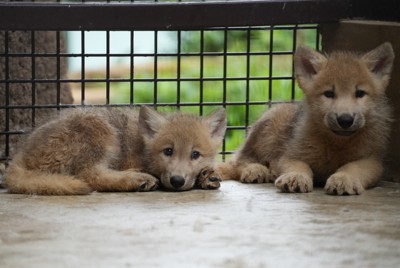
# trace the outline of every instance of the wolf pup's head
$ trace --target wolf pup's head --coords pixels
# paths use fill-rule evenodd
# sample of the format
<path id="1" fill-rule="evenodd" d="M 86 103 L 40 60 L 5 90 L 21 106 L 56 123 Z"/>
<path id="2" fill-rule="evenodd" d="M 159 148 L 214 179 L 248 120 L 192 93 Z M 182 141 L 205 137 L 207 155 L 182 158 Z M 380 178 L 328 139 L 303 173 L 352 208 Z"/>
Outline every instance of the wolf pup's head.
<path id="1" fill-rule="evenodd" d="M 385 43 L 363 55 L 359 55 L 347 52 L 335 52 L 329 55 L 325 55 L 306 47 L 301 46 L 296 51 L 294 59 L 296 78 L 300 87 L 305 94 L 305 100 L 311 112 L 312 120 L 322 121 L 329 131 L 340 136 L 350 136 L 364 127 L 368 122 L 368 118 L 377 118 L 373 113 L 379 113 L 380 109 L 386 109 L 386 105 L 385 90 L 388 84 L 393 63 L 394 55 L 392 47 L 390 43 Z"/>
<path id="2" fill-rule="evenodd" d="M 192 115 L 178 113 L 174 113 L 163 115 L 147 107 L 141 107 L 139 118 L 139 130 L 144 139 L 145 147 L 145 153 L 144 158 L 148 171 L 160 179 L 162 185 L 168 189 L 180 191 L 188 190 L 192 189 L 200 172 L 206 168 L 213 168 L 214 164 L 214 160 L 222 143 L 225 134 L 226 126 L 226 113 L 224 109 L 217 110 L 206 117 L 199 117 Z"/>

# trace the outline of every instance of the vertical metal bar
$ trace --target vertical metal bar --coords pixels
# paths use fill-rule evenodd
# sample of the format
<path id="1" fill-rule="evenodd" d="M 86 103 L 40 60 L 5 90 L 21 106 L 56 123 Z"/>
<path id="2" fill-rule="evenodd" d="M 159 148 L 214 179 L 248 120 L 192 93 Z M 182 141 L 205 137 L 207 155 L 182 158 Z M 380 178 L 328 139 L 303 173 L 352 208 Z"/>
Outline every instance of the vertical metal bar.
<path id="1" fill-rule="evenodd" d="M 157 101 L 158 93 L 157 95 L 158 85 L 158 63 L 158 31 L 154 31 L 154 70 L 154 86 L 153 103 L 153 107 L 156 108 L 157 106 Z"/>
<path id="2" fill-rule="evenodd" d="M 157 92 L 158 88 L 158 69 L 157 71 L 158 65 L 158 60 L 157 56 L 158 52 L 158 31 L 154 31 L 154 94 L 153 105 L 156 109 L 157 105 L 157 100 L 158 96 Z M 154 0 L 154 2 L 158 2 L 158 0 Z"/>
<path id="3" fill-rule="evenodd" d="M 199 110 L 201 117 L 203 114 L 204 91 L 204 50 L 204 30 L 201 30 L 200 33 L 200 94 L 199 98 L 200 112 Z"/>
<path id="4" fill-rule="evenodd" d="M 223 94 L 223 104 L 222 102 L 223 107 L 226 107 L 227 95 L 227 55 L 227 42 L 228 38 L 227 36 L 228 30 L 226 27 L 224 30 L 224 35 L 223 54 Z"/>
<path id="5" fill-rule="evenodd" d="M 110 103 L 110 31 L 106 31 L 106 105 L 109 105 Z"/>
<path id="6" fill-rule="evenodd" d="M 226 108 L 227 100 L 227 46 L 228 40 L 227 33 L 228 35 L 228 30 L 226 27 L 224 30 L 224 38 L 223 57 L 223 102 L 222 104 L 224 108 Z M 224 138 L 222 145 L 222 161 L 225 161 L 226 155 L 226 142 Z"/>
<path id="7" fill-rule="evenodd" d="M 9 135 L 10 127 L 10 107 L 9 109 L 10 101 L 10 92 L 9 75 L 10 77 L 9 70 L 9 33 L 10 32 L 6 31 L 4 32 L 5 36 L 4 38 L 5 42 L 5 52 L 4 50 L 5 56 L 5 108 L 6 106 L 5 113 L 5 145 L 5 155 L 6 159 L 9 159 L 10 153 L 10 133 Z"/>
<path id="8" fill-rule="evenodd" d="M 316 50 L 320 51 L 318 50 L 322 49 L 320 47 L 320 25 L 317 25 L 316 30 Z"/>
<path id="9" fill-rule="evenodd" d="M 56 75 L 56 104 L 58 112 L 60 110 L 61 96 L 61 85 L 60 81 L 61 77 L 61 64 L 60 55 L 61 51 L 60 44 L 60 31 L 56 31 Z"/>
<path id="10" fill-rule="evenodd" d="M 181 31 L 177 31 L 177 71 L 177 109 L 180 110 L 180 105 L 181 99 L 180 101 L 181 95 L 181 55 Z"/>
<path id="11" fill-rule="evenodd" d="M 32 107 L 31 118 L 31 125 L 33 129 L 35 126 L 35 122 L 36 112 L 35 108 L 36 102 L 36 67 L 35 46 L 35 31 L 31 31 L 31 78 L 32 83 L 31 84 L 31 103 Z"/>
<path id="12" fill-rule="evenodd" d="M 177 109 L 180 110 L 181 94 L 181 31 L 177 31 L 178 44 L 177 57 Z M 181 0 L 178 0 L 178 2 L 181 2 Z"/>
<path id="13" fill-rule="evenodd" d="M 134 102 L 134 81 L 133 83 L 134 77 L 134 38 L 134 31 L 131 31 L 130 34 L 130 106 L 133 106 Z"/>
<path id="14" fill-rule="evenodd" d="M 293 38 L 292 55 L 292 60 L 291 83 L 291 101 L 294 102 L 296 98 L 295 93 L 295 77 L 294 73 L 295 73 L 294 67 L 293 58 L 297 45 L 297 41 L 298 25 L 296 24 L 293 29 Z"/>
<path id="15" fill-rule="evenodd" d="M 270 54 L 269 61 L 269 90 L 269 97 L 268 106 L 271 107 L 273 96 L 272 84 L 273 70 L 273 49 L 274 37 L 273 39 L 274 33 L 274 27 L 272 24 L 270 27 L 270 39 L 269 56 Z"/>
<path id="16" fill-rule="evenodd" d="M 81 104 L 82 106 L 85 105 L 85 32 L 83 31 L 81 31 L 81 82 Z"/>
<path id="17" fill-rule="evenodd" d="M 250 49 L 251 31 L 250 29 L 251 28 L 247 29 L 246 42 L 246 90 L 245 103 L 246 101 L 245 110 L 245 121 L 246 133 L 249 125 L 249 111 L 250 91 Z"/>

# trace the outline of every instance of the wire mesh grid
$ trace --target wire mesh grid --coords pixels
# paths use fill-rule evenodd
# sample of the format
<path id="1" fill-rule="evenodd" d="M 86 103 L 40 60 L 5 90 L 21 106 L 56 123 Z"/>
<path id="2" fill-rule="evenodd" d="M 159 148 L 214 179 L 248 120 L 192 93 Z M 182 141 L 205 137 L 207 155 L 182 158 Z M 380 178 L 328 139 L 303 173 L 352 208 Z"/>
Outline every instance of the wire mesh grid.
<path id="1" fill-rule="evenodd" d="M 319 35 L 317 25 L 269 25 L 253 27 L 200 28 L 196 30 L 114 31 L 53 31 L 22 31 L 22 35 L 27 35 L 24 50 L 12 47 L 18 32 L 12 31 L 0 31 L 1 47 L 0 58 L 3 67 L 0 77 L 0 93 L 3 99 L 0 103 L 0 143 L 0 160 L 11 160 L 13 153 L 13 142 L 53 114 L 65 109 L 89 105 L 94 106 L 132 106 L 149 105 L 163 111 L 178 110 L 203 115 L 222 106 L 228 113 L 228 127 L 226 137 L 221 150 L 222 159 L 233 152 L 244 139 L 248 128 L 268 107 L 277 103 L 292 102 L 302 97 L 294 80 L 292 59 L 295 48 L 301 43 L 319 49 Z M 42 33 L 49 35 L 55 40 L 50 49 L 44 50 L 38 45 Z M 51 88 L 52 97 L 45 102 L 37 100 L 43 85 Z M 29 73 L 17 76 L 14 67 L 22 61 L 28 62 Z M 24 125 L 12 120 L 13 116 L 21 113 L 28 114 L 29 124 Z M 46 75 L 40 68 L 51 59 L 53 75 Z M 24 92 L 25 102 L 16 102 L 12 99 L 21 89 L 25 88 Z M 62 98 L 66 90 L 71 90 L 74 100 L 66 101 Z"/>

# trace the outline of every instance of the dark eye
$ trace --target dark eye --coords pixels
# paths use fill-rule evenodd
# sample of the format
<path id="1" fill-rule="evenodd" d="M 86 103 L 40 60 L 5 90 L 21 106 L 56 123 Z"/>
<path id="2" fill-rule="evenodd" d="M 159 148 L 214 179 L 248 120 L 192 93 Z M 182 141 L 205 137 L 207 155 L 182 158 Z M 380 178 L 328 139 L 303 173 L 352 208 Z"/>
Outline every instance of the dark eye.
<path id="1" fill-rule="evenodd" d="M 191 154 L 191 159 L 194 160 L 198 159 L 200 157 L 200 153 L 197 151 L 193 151 Z"/>
<path id="2" fill-rule="evenodd" d="M 171 148 L 167 148 L 163 150 L 164 155 L 167 156 L 172 156 L 173 152 L 173 149 Z"/>
<path id="3" fill-rule="evenodd" d="M 326 91 L 323 93 L 326 98 L 334 98 L 335 96 L 334 90 L 333 92 L 332 90 L 327 90 L 329 91 Z"/>
<path id="4" fill-rule="evenodd" d="M 358 89 L 357 89 L 355 93 L 356 98 L 361 98 L 365 96 L 366 94 L 366 92 L 362 90 Z"/>

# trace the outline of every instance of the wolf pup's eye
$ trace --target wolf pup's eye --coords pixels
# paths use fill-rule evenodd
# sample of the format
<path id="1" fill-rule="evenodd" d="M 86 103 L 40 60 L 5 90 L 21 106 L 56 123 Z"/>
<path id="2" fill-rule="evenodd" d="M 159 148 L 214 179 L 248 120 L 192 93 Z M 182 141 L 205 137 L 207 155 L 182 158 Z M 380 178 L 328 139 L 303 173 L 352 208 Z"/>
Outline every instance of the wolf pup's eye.
<path id="1" fill-rule="evenodd" d="M 163 150 L 164 155 L 167 156 L 172 156 L 173 152 L 173 149 L 171 148 L 167 148 Z"/>
<path id="2" fill-rule="evenodd" d="M 367 93 L 363 90 L 357 89 L 355 93 L 356 98 L 361 98 L 365 96 L 366 94 Z"/>
<path id="3" fill-rule="evenodd" d="M 335 96 L 335 94 L 333 90 L 328 90 L 323 93 L 326 98 L 334 98 Z"/>
<path id="4" fill-rule="evenodd" d="M 198 159 L 200 157 L 200 153 L 197 151 L 193 151 L 191 154 L 191 159 L 194 160 Z"/>

